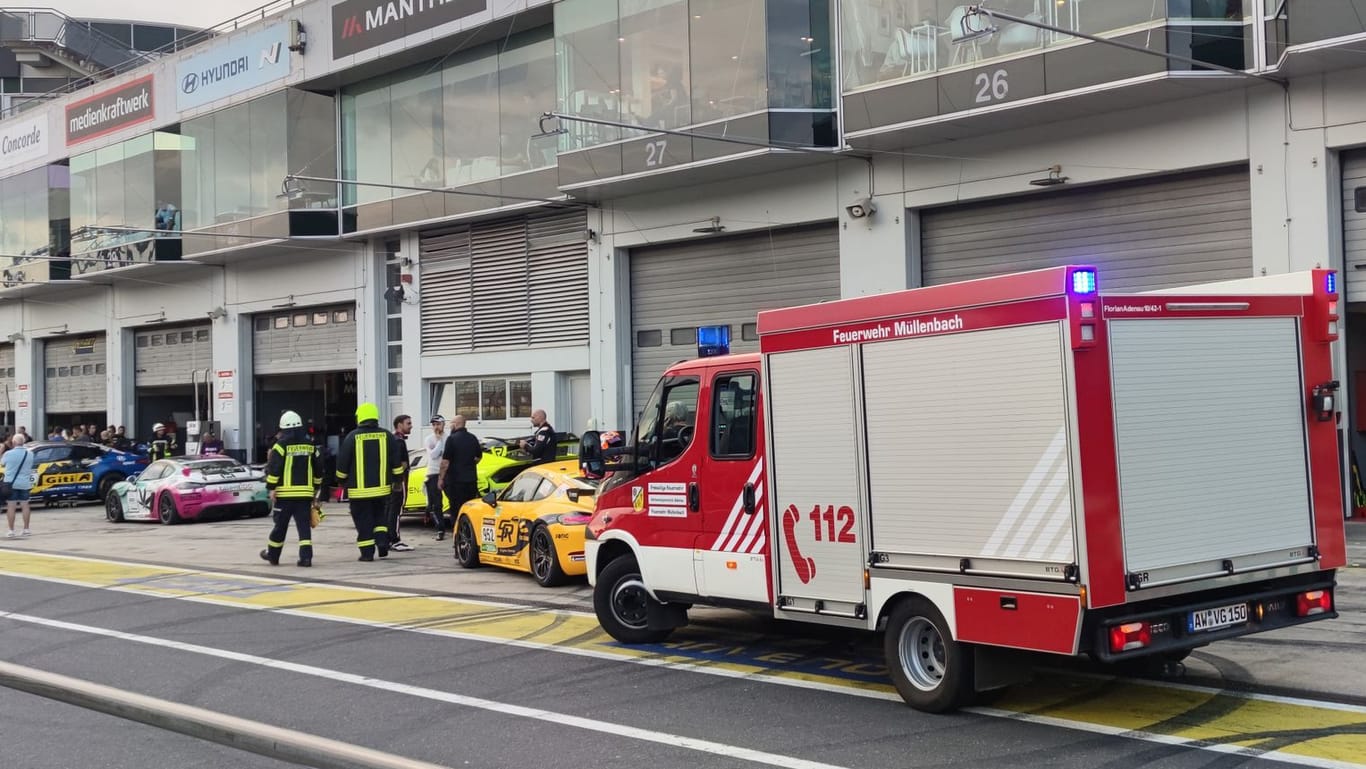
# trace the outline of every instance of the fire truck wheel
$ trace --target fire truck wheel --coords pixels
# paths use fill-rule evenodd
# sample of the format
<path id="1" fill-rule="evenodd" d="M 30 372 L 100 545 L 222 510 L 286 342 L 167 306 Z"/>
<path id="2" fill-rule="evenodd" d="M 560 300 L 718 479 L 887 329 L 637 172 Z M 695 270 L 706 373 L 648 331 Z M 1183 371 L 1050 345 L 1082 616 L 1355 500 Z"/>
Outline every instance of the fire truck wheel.
<path id="1" fill-rule="evenodd" d="M 627 555 L 611 561 L 603 568 L 594 588 L 594 609 L 601 625 L 615 640 L 628 644 L 647 644 L 661 642 L 670 635 L 671 629 L 653 630 L 648 627 L 649 606 L 655 602 L 646 589 L 635 559 Z"/>
<path id="2" fill-rule="evenodd" d="M 887 667 L 894 684 L 903 698 L 911 707 L 925 712 L 940 713 L 952 711 L 966 703 L 973 694 L 973 658 L 971 648 L 955 641 L 940 612 L 925 598 L 913 597 L 902 600 L 889 615 L 884 643 Z"/>
<path id="3" fill-rule="evenodd" d="M 456 561 L 464 568 L 471 569 L 480 567 L 479 550 L 472 525 L 467 516 L 461 516 L 456 527 L 454 552 Z"/>

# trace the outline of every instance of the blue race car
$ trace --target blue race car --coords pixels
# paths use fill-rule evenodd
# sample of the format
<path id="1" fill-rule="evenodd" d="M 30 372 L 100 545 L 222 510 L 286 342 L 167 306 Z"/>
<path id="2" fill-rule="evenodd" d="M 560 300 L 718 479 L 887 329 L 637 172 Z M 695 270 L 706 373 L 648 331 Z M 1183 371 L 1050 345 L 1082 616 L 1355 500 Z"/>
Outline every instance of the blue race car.
<path id="1" fill-rule="evenodd" d="M 91 500 L 103 500 L 115 484 L 129 476 L 139 473 L 150 463 L 149 457 L 86 442 L 34 441 L 24 446 L 35 455 L 35 480 L 30 498 L 48 504 L 82 499 Z"/>

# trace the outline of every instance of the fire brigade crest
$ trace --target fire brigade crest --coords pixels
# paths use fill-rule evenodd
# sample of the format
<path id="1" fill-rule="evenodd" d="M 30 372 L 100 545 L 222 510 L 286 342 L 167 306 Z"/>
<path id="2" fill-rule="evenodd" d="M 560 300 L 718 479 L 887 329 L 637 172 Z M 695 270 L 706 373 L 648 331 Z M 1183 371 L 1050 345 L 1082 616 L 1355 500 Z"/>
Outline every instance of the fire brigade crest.
<path id="1" fill-rule="evenodd" d="M 645 506 L 645 500 L 644 487 L 632 487 L 631 493 L 632 495 L 632 504 L 633 508 L 637 513 L 643 510 Z"/>

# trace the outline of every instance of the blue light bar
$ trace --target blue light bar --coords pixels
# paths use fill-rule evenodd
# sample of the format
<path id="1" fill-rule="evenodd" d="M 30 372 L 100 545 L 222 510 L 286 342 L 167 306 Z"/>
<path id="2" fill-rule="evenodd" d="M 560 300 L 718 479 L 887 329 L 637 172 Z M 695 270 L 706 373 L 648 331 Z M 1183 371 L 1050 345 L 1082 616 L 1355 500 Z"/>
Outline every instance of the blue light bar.
<path id="1" fill-rule="evenodd" d="M 1325 277 L 1325 289 L 1327 294 L 1337 294 L 1337 287 L 1336 272 L 1328 272 Z"/>
<path id="2" fill-rule="evenodd" d="M 1094 294 L 1097 290 L 1097 276 L 1095 270 L 1078 270 L 1072 273 L 1072 292 L 1078 294 Z"/>
<path id="3" fill-rule="evenodd" d="M 719 326 L 706 326 L 697 328 L 698 357 L 711 357 L 729 354 L 731 331 L 729 324 Z"/>

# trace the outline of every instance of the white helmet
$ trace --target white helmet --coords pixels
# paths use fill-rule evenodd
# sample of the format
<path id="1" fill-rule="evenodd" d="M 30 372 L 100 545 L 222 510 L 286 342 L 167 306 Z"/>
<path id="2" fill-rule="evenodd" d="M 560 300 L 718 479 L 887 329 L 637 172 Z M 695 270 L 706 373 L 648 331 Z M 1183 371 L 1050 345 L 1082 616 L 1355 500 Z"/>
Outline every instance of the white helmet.
<path id="1" fill-rule="evenodd" d="M 154 424 L 153 429 L 154 433 L 156 431 L 165 430 L 165 424 L 159 422 Z"/>
<path id="2" fill-rule="evenodd" d="M 286 411 L 282 413 L 279 423 L 279 429 L 292 429 L 303 427 L 303 422 L 299 414 L 293 411 Z"/>

